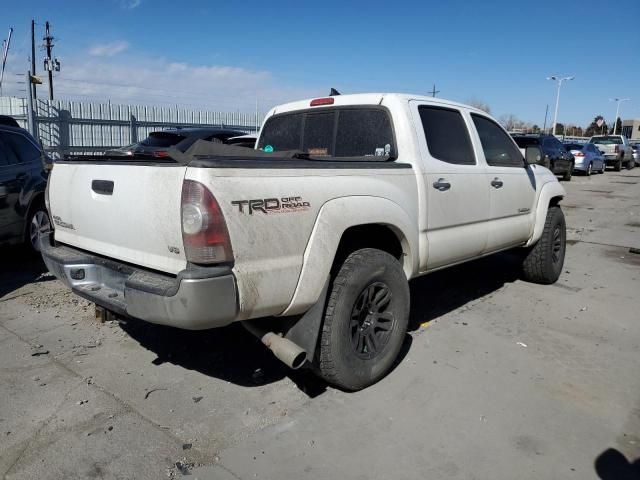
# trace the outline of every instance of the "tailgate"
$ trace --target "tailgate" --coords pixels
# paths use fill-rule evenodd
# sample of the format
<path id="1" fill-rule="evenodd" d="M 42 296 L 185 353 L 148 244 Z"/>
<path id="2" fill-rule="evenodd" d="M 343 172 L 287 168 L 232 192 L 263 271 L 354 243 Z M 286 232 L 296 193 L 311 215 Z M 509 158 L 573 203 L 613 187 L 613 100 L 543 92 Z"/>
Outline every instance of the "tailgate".
<path id="1" fill-rule="evenodd" d="M 616 154 L 615 149 L 615 147 L 618 145 L 608 144 L 595 143 L 596 148 L 605 154 L 610 155 Z"/>
<path id="2" fill-rule="evenodd" d="M 59 242 L 122 261 L 164 272 L 175 274 L 186 267 L 181 228 L 181 189 L 186 167 L 178 164 L 151 165 L 109 164 L 102 162 L 60 162 L 55 164 L 50 176 L 49 197 L 51 213 L 55 227 L 55 239 Z"/>

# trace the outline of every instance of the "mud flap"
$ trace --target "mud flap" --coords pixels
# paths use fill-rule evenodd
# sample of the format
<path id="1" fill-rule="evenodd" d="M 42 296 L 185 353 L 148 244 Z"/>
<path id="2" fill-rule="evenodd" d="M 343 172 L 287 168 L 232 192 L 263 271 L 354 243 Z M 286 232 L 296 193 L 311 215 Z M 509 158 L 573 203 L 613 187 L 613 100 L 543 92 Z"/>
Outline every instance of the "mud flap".
<path id="1" fill-rule="evenodd" d="M 286 331 L 284 337 L 290 340 L 298 345 L 306 351 L 308 360 L 307 365 L 314 360 L 320 330 L 324 316 L 327 298 L 327 294 L 331 278 L 327 278 L 318 300 L 308 311 L 292 323 Z"/>

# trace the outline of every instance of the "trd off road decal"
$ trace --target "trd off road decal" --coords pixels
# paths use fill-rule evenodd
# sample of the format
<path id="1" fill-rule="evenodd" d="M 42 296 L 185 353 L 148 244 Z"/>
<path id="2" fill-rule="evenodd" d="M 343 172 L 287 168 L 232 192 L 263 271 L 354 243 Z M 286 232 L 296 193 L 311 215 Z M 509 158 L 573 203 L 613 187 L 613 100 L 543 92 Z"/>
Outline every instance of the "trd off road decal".
<path id="1" fill-rule="evenodd" d="M 239 213 L 247 213 L 252 216 L 255 212 L 266 214 L 285 213 L 292 213 L 306 210 L 310 208 L 310 202 L 303 201 L 302 197 L 288 197 L 276 198 L 258 199 L 231 201 L 231 204 L 238 207 Z"/>

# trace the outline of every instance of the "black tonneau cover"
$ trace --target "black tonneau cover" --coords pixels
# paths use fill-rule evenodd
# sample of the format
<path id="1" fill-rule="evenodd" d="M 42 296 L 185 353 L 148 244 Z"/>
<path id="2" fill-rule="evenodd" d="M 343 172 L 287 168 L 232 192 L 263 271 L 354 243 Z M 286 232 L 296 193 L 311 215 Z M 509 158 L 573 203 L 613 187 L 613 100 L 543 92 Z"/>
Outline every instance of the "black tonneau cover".
<path id="1" fill-rule="evenodd" d="M 307 162 L 335 164 L 351 164 L 358 163 L 369 164 L 374 163 L 378 164 L 391 163 L 396 158 L 389 156 L 337 157 L 329 156 L 314 156 L 297 150 L 268 153 L 260 150 L 244 147 L 210 142 L 202 140 L 198 140 L 184 152 L 174 149 L 169 149 L 168 153 L 171 158 L 180 163 L 196 167 L 204 167 L 219 166 L 221 162 L 227 163 L 231 161 L 244 163 L 249 162 L 263 165 L 267 162 L 277 164 L 284 162 Z M 239 168 L 241 165 L 235 164 Z"/>

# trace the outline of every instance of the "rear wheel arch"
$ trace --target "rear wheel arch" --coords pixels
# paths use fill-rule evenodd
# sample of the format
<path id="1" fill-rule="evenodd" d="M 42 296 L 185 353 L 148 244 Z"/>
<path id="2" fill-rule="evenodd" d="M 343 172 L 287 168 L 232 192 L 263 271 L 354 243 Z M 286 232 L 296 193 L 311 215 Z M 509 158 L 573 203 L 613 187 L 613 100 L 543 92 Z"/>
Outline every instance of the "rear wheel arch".
<path id="1" fill-rule="evenodd" d="M 365 248 L 375 248 L 390 254 L 397 259 L 407 278 L 412 278 L 419 269 L 418 248 L 418 232 L 416 221 L 397 203 L 384 197 L 358 196 L 350 196 L 331 200 L 325 203 L 320 211 L 304 252 L 302 269 L 289 306 L 280 315 L 284 316 L 301 314 L 317 302 L 319 293 L 329 277 L 334 274 L 343 260 L 354 250 Z"/>
<path id="2" fill-rule="evenodd" d="M 343 231 L 334 256 L 332 264 L 332 272 L 339 268 L 347 257 L 352 253 L 360 249 L 369 248 L 380 250 L 390 254 L 404 266 L 404 262 L 405 252 L 410 248 L 405 236 L 401 232 L 389 225 L 378 223 L 369 223 L 352 226 Z"/>

